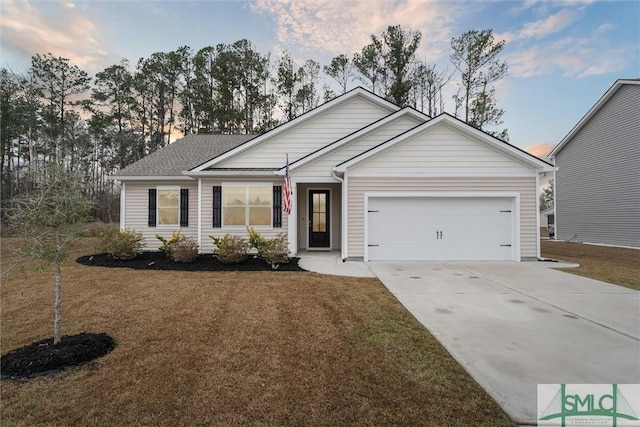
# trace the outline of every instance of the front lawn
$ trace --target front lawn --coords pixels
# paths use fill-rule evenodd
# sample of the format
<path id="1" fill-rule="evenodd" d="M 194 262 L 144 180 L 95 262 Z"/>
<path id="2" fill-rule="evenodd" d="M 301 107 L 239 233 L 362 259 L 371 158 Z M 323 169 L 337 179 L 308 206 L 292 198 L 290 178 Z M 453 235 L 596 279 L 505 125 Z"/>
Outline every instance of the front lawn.
<path id="1" fill-rule="evenodd" d="M 300 272 L 200 272 L 154 271 L 82 266 L 70 260 L 63 270 L 63 334 L 106 332 L 116 340 L 116 349 L 96 361 L 60 374 L 21 381 L 1 381 L 2 407 L 0 425 L 17 425 L 297 425 L 512 425 L 502 410 L 376 279 L 347 278 Z M 52 336 L 53 274 L 26 266 L 5 273 L 1 285 L 1 353 Z M 8 266 L 7 254 L 3 251 L 3 274 Z"/>
<path id="2" fill-rule="evenodd" d="M 549 241 L 541 240 L 541 253 L 543 257 L 572 262 L 580 264 L 580 268 L 572 268 L 563 270 L 571 273 L 627 287 L 636 290 L 640 290 L 640 250 L 634 249 L 601 246 L 577 243 Z"/>

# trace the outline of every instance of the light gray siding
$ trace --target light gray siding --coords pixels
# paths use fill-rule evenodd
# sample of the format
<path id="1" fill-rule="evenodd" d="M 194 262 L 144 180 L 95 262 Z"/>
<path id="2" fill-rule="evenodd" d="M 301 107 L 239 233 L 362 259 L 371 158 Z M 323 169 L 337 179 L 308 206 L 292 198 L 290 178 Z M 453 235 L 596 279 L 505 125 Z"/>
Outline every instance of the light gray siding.
<path id="1" fill-rule="evenodd" d="M 439 174 L 474 174 L 489 173 L 512 174 L 532 174 L 531 168 L 516 160 L 468 137 L 457 130 L 445 124 L 439 124 L 431 128 L 423 131 L 355 165 L 349 169 L 350 175 L 363 174 L 368 174 L 376 176 L 395 176 L 405 174 L 418 174 L 422 173 Z"/>
<path id="2" fill-rule="evenodd" d="M 283 185 L 283 179 L 278 179 L 268 180 L 267 179 L 253 179 L 229 179 L 224 181 L 215 179 L 202 179 L 201 188 L 202 217 L 201 232 L 201 253 L 212 253 L 214 245 L 212 240 L 209 236 L 221 237 L 228 233 L 234 235 L 248 236 L 246 227 L 231 227 L 213 228 L 213 186 L 221 186 L 227 183 L 273 183 L 273 185 Z M 264 238 L 272 238 L 281 233 L 287 233 L 288 221 L 288 216 L 282 213 L 282 227 L 254 227 Z"/>
<path id="3" fill-rule="evenodd" d="M 356 177 L 348 179 L 348 258 L 359 258 L 364 256 L 364 205 L 365 193 L 417 192 L 466 193 L 501 192 L 518 193 L 520 197 L 520 255 L 523 259 L 538 257 L 538 238 L 536 200 L 537 195 L 536 178 L 532 177 L 460 178 L 360 178 Z"/>
<path id="4" fill-rule="evenodd" d="M 174 231 L 180 230 L 186 236 L 197 239 L 198 207 L 197 183 L 194 181 L 172 181 L 160 183 L 156 181 L 143 182 L 135 181 L 126 182 L 124 211 L 125 219 L 125 228 L 141 232 L 144 238 L 144 249 L 153 251 L 157 250 L 162 243 L 156 238 L 156 234 L 166 238 L 170 238 Z M 154 189 L 162 186 L 172 186 L 189 189 L 189 204 L 188 227 L 166 226 L 148 227 L 148 217 L 149 189 Z"/>
<path id="5" fill-rule="evenodd" d="M 557 170 L 555 187 L 557 239 L 640 247 L 640 85 L 623 85 L 556 155 Z"/>
<path id="6" fill-rule="evenodd" d="M 215 165 L 216 167 L 231 168 L 279 168 L 284 166 L 286 153 L 290 156 L 288 161 L 292 162 L 341 138 L 388 115 L 391 112 L 366 97 L 357 96 L 316 117 L 311 120 L 303 121 L 285 132 L 272 138 L 268 139 L 252 148 Z"/>

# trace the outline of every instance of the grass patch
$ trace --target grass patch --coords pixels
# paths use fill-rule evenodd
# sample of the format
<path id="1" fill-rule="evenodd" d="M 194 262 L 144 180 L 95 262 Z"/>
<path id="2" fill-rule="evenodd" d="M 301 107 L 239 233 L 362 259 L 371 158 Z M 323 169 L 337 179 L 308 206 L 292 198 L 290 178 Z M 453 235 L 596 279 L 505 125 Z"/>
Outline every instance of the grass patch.
<path id="1" fill-rule="evenodd" d="M 543 257 L 563 260 L 580 264 L 579 268 L 564 269 L 564 271 L 583 276 L 619 285 L 640 291 L 640 250 L 592 245 L 586 244 L 565 242 L 543 241 L 541 243 L 541 253 Z"/>
<path id="2" fill-rule="evenodd" d="M 106 331 L 119 345 L 107 355 L 80 368 L 23 382 L 1 381 L 2 425 L 419 425 L 500 426 L 512 425 L 507 416 L 431 335 L 398 302 L 376 279 L 335 277 L 311 273 L 283 272 L 190 272 L 144 271 L 83 266 L 70 261 L 63 269 L 63 334 Z M 1 353 L 52 335 L 53 275 L 27 266 L 4 275 L 1 286 L 2 314 Z"/>

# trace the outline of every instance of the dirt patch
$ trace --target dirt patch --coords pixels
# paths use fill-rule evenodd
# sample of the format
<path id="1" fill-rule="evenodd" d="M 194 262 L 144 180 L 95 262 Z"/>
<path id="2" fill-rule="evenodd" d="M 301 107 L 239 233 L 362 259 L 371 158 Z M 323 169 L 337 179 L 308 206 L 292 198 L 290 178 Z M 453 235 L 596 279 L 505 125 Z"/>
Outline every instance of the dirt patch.
<path id="1" fill-rule="evenodd" d="M 53 338 L 45 339 L 11 351 L 0 357 L 0 379 L 19 379 L 30 378 L 57 373 L 65 369 L 82 365 L 107 354 L 115 347 L 115 341 L 105 333 L 94 334 L 82 333 L 71 336 L 63 336 L 58 344 L 53 345 Z"/>
<path id="2" fill-rule="evenodd" d="M 236 264 L 226 264 L 222 263 L 210 255 L 199 255 L 195 261 L 188 263 L 178 263 L 168 258 L 160 252 L 145 252 L 138 255 L 135 259 L 129 260 L 122 260 L 114 259 L 106 254 L 98 254 L 79 257 L 76 261 L 82 265 L 102 267 L 130 268 L 140 270 L 159 270 L 182 271 L 295 271 L 299 272 L 306 271 L 298 265 L 299 258 L 291 258 L 289 263 L 279 264 L 277 268 L 273 269 L 271 265 L 259 258 L 255 257 L 249 257 L 246 261 Z"/>

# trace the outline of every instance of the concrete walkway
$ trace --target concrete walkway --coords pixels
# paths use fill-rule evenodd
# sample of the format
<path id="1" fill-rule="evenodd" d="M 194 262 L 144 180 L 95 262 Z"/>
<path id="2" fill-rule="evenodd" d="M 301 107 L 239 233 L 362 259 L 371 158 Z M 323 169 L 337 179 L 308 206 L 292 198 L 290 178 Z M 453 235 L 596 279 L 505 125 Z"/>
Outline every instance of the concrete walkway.
<path id="1" fill-rule="evenodd" d="M 640 292 L 543 267 L 549 263 L 483 262 L 415 262 L 411 263 L 370 263 L 366 264 L 408 310 L 434 335 L 474 378 L 503 408 L 514 421 L 521 425 L 537 425 L 537 384 L 640 384 Z"/>

